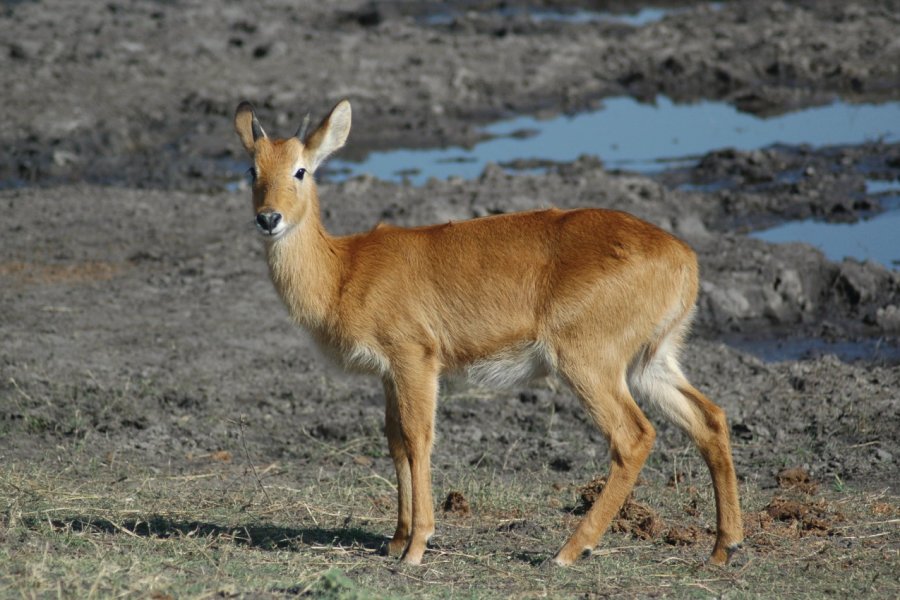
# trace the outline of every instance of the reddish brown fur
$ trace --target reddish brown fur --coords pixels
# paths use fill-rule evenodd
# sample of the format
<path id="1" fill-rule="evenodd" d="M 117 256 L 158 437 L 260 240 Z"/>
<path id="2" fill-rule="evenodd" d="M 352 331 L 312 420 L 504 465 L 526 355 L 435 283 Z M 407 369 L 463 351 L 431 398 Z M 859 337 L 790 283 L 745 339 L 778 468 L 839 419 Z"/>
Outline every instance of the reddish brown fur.
<path id="1" fill-rule="evenodd" d="M 417 565 L 434 528 L 429 464 L 439 375 L 483 364 L 488 372 L 496 360 L 543 362 L 569 383 L 610 443 L 612 460 L 609 480 L 601 496 L 555 559 L 558 564 L 571 564 L 584 550 L 593 548 L 630 491 L 654 441 L 655 431 L 632 397 L 631 385 L 662 406 L 697 442 L 714 476 L 720 528 L 712 559 L 723 563 L 742 537 L 736 484 L 723 412 L 682 378 L 675 356 L 695 301 L 698 287 L 697 259 L 690 248 L 671 234 L 625 213 L 598 209 L 533 211 L 409 229 L 380 225 L 367 233 L 332 238 L 321 225 L 317 192 L 311 173 L 331 153 L 343 145 L 350 126 L 350 107 L 341 102 L 306 141 L 253 139 L 251 108 L 242 104 L 235 117 L 235 127 L 259 174 L 252 188 L 255 212 L 277 211 L 288 225 L 286 231 L 265 244 L 272 280 L 294 319 L 349 365 L 368 369 L 383 377 L 386 399 L 386 432 L 398 479 L 398 524 L 388 550 Z M 293 176 L 301 166 L 310 172 L 302 181 Z"/>

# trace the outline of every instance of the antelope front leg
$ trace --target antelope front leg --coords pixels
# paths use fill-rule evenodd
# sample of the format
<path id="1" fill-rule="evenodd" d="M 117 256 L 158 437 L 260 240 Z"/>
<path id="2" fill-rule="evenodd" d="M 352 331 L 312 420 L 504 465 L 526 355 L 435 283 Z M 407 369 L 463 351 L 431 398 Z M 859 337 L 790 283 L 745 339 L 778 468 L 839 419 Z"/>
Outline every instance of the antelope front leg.
<path id="1" fill-rule="evenodd" d="M 430 464 L 430 455 L 432 446 L 437 387 L 437 370 L 423 365 L 417 365 L 406 372 L 395 372 L 394 376 L 400 431 L 408 460 L 411 485 L 411 516 L 412 528 L 403 558 L 403 563 L 417 565 L 421 563 L 427 542 L 434 532 L 434 519 Z"/>
<path id="2" fill-rule="evenodd" d="M 410 464 L 401 430 L 396 391 L 393 382 L 389 380 L 384 380 L 384 387 L 386 402 L 386 417 L 385 430 L 388 441 L 389 449 L 395 467 L 397 478 L 398 516 L 397 526 L 393 537 L 387 545 L 387 552 L 389 556 L 400 557 L 408 543 L 412 526 L 411 507 L 411 477 Z"/>

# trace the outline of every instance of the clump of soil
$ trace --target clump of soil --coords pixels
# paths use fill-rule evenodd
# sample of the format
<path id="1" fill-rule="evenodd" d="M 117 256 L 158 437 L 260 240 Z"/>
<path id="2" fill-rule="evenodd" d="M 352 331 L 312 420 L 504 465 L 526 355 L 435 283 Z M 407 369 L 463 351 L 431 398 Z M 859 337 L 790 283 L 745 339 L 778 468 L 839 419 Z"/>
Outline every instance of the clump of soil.
<path id="1" fill-rule="evenodd" d="M 614 520 L 611 526 L 612 531 L 624 533 L 629 533 L 635 537 L 644 540 L 658 537 L 662 533 L 665 524 L 658 514 L 652 509 L 644 504 L 633 501 L 626 501 L 619 513 L 618 518 Z"/>
<path id="2" fill-rule="evenodd" d="M 228 463 L 232 461 L 232 453 L 226 450 L 219 450 L 208 455 L 208 458 L 213 461 Z"/>
<path id="3" fill-rule="evenodd" d="M 353 457 L 354 464 L 359 465 L 365 467 L 370 467 L 374 464 L 374 460 L 371 457 L 362 455 L 358 455 Z"/>
<path id="4" fill-rule="evenodd" d="M 633 499 L 633 495 L 629 494 L 619 512 L 610 525 L 610 531 L 621 533 L 628 533 L 639 539 L 649 539 L 657 537 L 662 533 L 665 525 L 658 513 L 646 505 Z M 607 482 L 606 477 L 600 477 L 579 488 L 581 502 L 575 512 L 582 514 L 587 513 L 590 508 L 599 497 Z"/>
<path id="5" fill-rule="evenodd" d="M 685 481 L 686 477 L 685 473 L 678 471 L 670 477 L 667 482 L 666 486 L 672 488 L 676 488 Z"/>
<path id="6" fill-rule="evenodd" d="M 696 496 L 697 492 L 696 488 L 691 487 L 688 492 L 693 496 L 683 507 L 684 513 L 690 516 L 695 517 L 700 517 L 700 511 L 698 499 Z"/>
<path id="7" fill-rule="evenodd" d="M 667 530 L 663 538 L 666 543 L 671 545 L 680 546 L 693 545 L 700 541 L 702 534 L 701 530 L 694 526 L 683 527 L 675 526 Z"/>
<path id="8" fill-rule="evenodd" d="M 459 516 L 469 516 L 471 512 L 470 506 L 468 501 L 463 494 L 457 491 L 451 491 L 448 495 L 443 504 L 443 511 L 446 513 L 450 513 Z"/>
<path id="9" fill-rule="evenodd" d="M 497 528 L 497 531 L 535 539 L 541 539 L 545 532 L 544 527 L 535 521 L 523 519 L 524 520 L 514 520 L 504 524 Z"/>
<path id="10" fill-rule="evenodd" d="M 876 502 L 872 507 L 873 514 L 880 516 L 889 515 L 893 515 L 900 514 L 900 507 L 891 504 L 886 502 Z"/>
<path id="11" fill-rule="evenodd" d="M 812 480 L 808 472 L 804 469 L 800 467 L 782 469 L 776 476 L 776 480 L 780 488 L 789 490 L 794 489 L 802 492 L 806 494 L 814 494 L 818 489 L 818 482 Z"/>
<path id="12" fill-rule="evenodd" d="M 815 535 L 831 535 L 835 524 L 844 520 L 843 514 L 838 511 L 833 511 L 825 499 L 814 502 L 801 501 L 775 496 L 764 510 L 766 515 L 776 521 L 789 522 L 802 534 Z"/>
<path id="13" fill-rule="evenodd" d="M 586 513 L 596 501 L 599 497 L 607 483 L 607 478 L 603 477 L 598 477 L 577 489 L 580 496 L 581 504 L 577 507 L 576 512 L 580 514 Z M 632 494 L 629 494 L 626 503 L 632 499 Z"/>

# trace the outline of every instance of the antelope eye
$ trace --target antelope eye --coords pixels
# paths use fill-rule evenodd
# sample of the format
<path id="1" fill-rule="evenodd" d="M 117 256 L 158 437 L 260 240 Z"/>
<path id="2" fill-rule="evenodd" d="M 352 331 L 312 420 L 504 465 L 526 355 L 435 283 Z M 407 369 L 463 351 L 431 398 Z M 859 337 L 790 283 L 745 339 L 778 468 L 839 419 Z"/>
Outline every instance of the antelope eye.
<path id="1" fill-rule="evenodd" d="M 306 172 L 306 168 L 301 168 L 295 173 L 295 177 L 299 180 L 303 181 Z"/>
<path id="2" fill-rule="evenodd" d="M 255 181 L 257 178 L 257 172 L 255 168 L 254 167 L 250 167 L 247 172 L 247 173 L 252 181 Z"/>

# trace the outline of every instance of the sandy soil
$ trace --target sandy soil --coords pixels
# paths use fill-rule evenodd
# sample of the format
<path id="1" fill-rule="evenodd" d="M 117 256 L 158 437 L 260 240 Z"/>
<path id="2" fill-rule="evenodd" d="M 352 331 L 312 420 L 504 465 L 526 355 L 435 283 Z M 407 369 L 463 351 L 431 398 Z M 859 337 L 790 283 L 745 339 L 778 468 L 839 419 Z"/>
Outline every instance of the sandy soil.
<path id="1" fill-rule="evenodd" d="M 246 190 L 228 191 L 224 185 L 246 168 L 230 120 L 238 100 L 253 100 L 267 129 L 290 135 L 308 110 L 319 116 L 344 96 L 354 105 L 354 128 L 346 156 L 358 157 L 376 148 L 473 142 L 485 120 L 521 112 L 575 111 L 624 92 L 645 98 L 661 92 L 679 100 L 717 98 L 764 115 L 842 97 L 851 100 L 900 100 L 900 2 L 726 2 L 718 11 L 701 4 L 640 28 L 608 23 L 560 23 L 494 16 L 490 2 L 447 3 L 428 8 L 457 15 L 451 22 L 430 26 L 415 3 L 324 3 L 266 0 L 251 8 L 240 2 L 54 2 L 5 2 L 0 9 L 0 94 L 6 117 L 0 121 L 0 341 L 0 460 L 45 460 L 61 439 L 82 438 L 97 454 L 179 469 L 192 455 L 238 448 L 236 418 L 247 414 L 246 441 L 254 456 L 293 461 L 301 479 L 315 475 L 301 432 L 332 442 L 380 430 L 383 412 L 380 386 L 374 379 L 343 375 L 325 365 L 287 317 L 268 280 Z M 710 153 L 688 172 L 672 172 L 658 179 L 605 171 L 596 160 L 581 159 L 544 176 L 514 176 L 492 166 L 476 181 L 434 181 L 419 189 L 366 177 L 321 186 L 325 222 L 335 234 L 367 228 L 379 220 L 410 225 L 546 206 L 603 206 L 627 210 L 678 233 L 699 251 L 703 281 L 697 323 L 685 360 L 690 376 L 730 415 L 738 474 L 747 485 L 769 486 L 782 466 L 804 466 L 817 480 L 850 482 L 861 488 L 896 487 L 900 442 L 900 275 L 879 265 L 848 260 L 835 264 L 804 244 L 774 246 L 745 236 L 748 228 L 809 215 L 847 219 L 880 209 L 862 190 L 863 176 L 900 177 L 900 146 L 874 143 L 847 148 Z M 486 391 L 448 384 L 438 415 L 437 469 L 530 470 L 587 482 L 605 458 L 605 445 L 569 392 L 552 382 L 521 390 Z M 660 433 L 648 477 L 662 478 L 685 451 L 686 439 L 656 418 Z M 773 363 L 748 351 L 797 344 L 800 339 L 819 349 L 817 355 Z M 727 176 L 733 183 L 714 193 L 676 191 L 673 184 Z M 760 186 L 781 171 L 808 167 L 800 183 Z M 390 476 L 389 461 L 383 453 L 372 456 L 378 471 Z M 865 357 L 850 362 L 847 347 Z"/>

